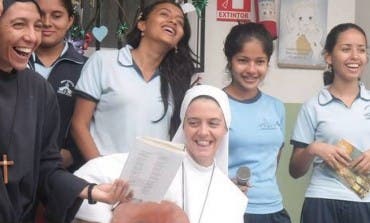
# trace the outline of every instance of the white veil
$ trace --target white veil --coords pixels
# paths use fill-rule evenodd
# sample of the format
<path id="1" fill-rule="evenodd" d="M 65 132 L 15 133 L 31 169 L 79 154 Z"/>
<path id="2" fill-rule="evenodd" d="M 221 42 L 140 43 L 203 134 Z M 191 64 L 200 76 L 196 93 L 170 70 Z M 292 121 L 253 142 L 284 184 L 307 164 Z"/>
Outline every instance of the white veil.
<path id="1" fill-rule="evenodd" d="M 183 128 L 183 123 L 187 109 L 192 100 L 197 97 L 203 95 L 211 97 L 217 101 L 221 108 L 224 116 L 227 129 L 229 129 L 231 121 L 231 115 L 228 98 L 225 92 L 218 88 L 212 86 L 206 85 L 196 85 L 187 91 L 181 106 L 180 115 L 181 123 L 172 141 L 178 143 L 185 144 L 185 138 Z M 221 141 L 218 149 L 216 153 L 215 158 L 216 164 L 227 177 L 228 175 L 228 152 L 229 130 L 227 132 Z"/>

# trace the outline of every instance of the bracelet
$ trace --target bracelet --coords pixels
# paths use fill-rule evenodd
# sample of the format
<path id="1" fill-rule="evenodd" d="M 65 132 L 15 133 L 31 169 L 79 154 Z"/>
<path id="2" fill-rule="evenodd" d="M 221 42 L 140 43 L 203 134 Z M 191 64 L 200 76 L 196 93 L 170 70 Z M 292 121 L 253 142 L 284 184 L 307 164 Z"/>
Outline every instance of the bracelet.
<path id="1" fill-rule="evenodd" d="M 88 193 L 87 191 L 88 195 L 87 193 L 88 197 L 88 203 L 91 204 L 95 204 L 98 202 L 92 198 L 92 191 L 93 187 L 97 185 L 98 184 L 93 183 L 89 183 L 91 184 L 88 184 Z"/>

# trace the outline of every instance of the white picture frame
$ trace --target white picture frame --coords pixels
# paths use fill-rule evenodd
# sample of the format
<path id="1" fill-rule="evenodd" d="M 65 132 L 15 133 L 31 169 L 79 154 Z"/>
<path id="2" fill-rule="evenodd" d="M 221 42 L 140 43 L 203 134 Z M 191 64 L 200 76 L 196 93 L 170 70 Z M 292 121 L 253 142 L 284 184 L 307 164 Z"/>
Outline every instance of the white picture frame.
<path id="1" fill-rule="evenodd" d="M 280 0 L 279 38 L 278 41 L 278 66 L 284 68 L 296 68 L 319 69 L 324 69 L 326 65 L 322 52 L 325 40 L 327 25 L 327 14 L 328 0 Z"/>

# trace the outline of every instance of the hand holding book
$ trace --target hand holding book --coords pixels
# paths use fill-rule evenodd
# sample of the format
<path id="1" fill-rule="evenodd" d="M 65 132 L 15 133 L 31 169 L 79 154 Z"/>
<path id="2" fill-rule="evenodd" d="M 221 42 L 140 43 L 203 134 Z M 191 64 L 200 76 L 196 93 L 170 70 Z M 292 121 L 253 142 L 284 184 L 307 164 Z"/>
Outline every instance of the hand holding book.
<path id="1" fill-rule="evenodd" d="M 130 151 L 129 155 L 122 170 L 120 178 L 124 179 L 128 181 L 133 192 L 134 199 L 142 201 L 151 201 L 158 202 L 162 200 L 166 192 L 177 172 L 185 155 L 184 145 L 149 137 L 137 137 L 135 147 L 134 149 Z"/>
<path id="2" fill-rule="evenodd" d="M 363 152 L 351 162 L 351 168 L 356 172 L 361 174 L 368 175 L 370 174 L 370 150 Z"/>
<path id="3" fill-rule="evenodd" d="M 337 145 L 345 150 L 348 155 L 350 155 L 355 165 L 346 166 L 342 164 L 337 163 L 334 169 L 337 179 L 347 187 L 356 193 L 360 198 L 364 198 L 370 191 L 370 176 L 356 172 L 356 166 L 360 161 L 360 157 L 362 156 L 362 152 L 346 140 L 343 139 L 338 141 Z"/>

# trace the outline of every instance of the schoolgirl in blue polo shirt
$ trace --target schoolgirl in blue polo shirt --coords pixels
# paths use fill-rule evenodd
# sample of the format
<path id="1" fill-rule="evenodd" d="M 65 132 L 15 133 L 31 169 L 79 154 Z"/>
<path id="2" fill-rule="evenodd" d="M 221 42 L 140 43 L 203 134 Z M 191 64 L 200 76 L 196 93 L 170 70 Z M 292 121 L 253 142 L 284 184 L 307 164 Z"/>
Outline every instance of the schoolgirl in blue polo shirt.
<path id="1" fill-rule="evenodd" d="M 362 199 L 340 182 L 335 176 L 330 168 L 334 169 L 340 164 L 353 168 L 356 173 L 369 175 L 370 169 L 370 93 L 359 80 L 368 61 L 366 33 L 358 26 L 350 23 L 336 25 L 328 34 L 324 48 L 325 58 L 329 68 L 324 74 L 325 87 L 315 96 L 306 102 L 302 107 L 297 119 L 291 142 L 294 148 L 290 164 L 290 172 L 293 177 L 297 178 L 305 174 L 313 162 L 313 170 L 310 183 L 306 191 L 301 218 L 301 223 L 359 223 L 370 222 L 370 196 L 368 195 Z M 352 160 L 343 149 L 336 145 L 340 139 L 345 139 L 362 151 L 362 156 Z"/>
<path id="2" fill-rule="evenodd" d="M 126 40 L 128 44 L 119 50 L 104 50 L 97 52 L 89 58 L 84 67 L 76 87 L 77 96 L 75 109 L 72 119 L 72 134 L 85 159 L 89 160 L 98 156 L 121 152 L 127 152 L 135 146 L 135 137 L 140 136 L 150 136 L 169 140 L 174 134 L 180 122 L 179 111 L 182 100 L 186 91 L 190 86 L 191 77 L 194 72 L 194 66 L 190 48 L 188 44 L 190 36 L 190 26 L 187 19 L 180 6 L 172 1 L 156 1 L 143 9 L 134 28 L 127 36 Z"/>
<path id="3" fill-rule="evenodd" d="M 229 177 L 234 178 L 239 167 L 244 166 L 250 167 L 251 175 L 249 183 L 252 187 L 240 187 L 246 194 L 249 200 L 244 218 L 244 222 L 253 223 L 290 223 L 290 218 L 283 206 L 282 197 L 277 184 L 276 173 L 279 158 L 284 141 L 285 129 L 285 109 L 283 103 L 279 100 L 260 91 L 258 87 L 265 77 L 268 69 L 268 65 L 273 49 L 273 43 L 270 35 L 263 25 L 254 23 L 245 24 L 234 26 L 226 38 L 224 49 L 228 62 L 227 67 L 231 74 L 231 84 L 224 89 L 228 95 L 231 109 L 232 122 L 230 127 L 229 150 Z"/>

